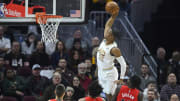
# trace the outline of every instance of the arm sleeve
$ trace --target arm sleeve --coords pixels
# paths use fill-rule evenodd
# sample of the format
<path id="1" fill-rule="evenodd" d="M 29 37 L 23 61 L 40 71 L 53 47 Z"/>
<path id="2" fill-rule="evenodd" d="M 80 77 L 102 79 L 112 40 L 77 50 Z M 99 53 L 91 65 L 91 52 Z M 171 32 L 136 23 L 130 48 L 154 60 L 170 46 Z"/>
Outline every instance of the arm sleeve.
<path id="1" fill-rule="evenodd" d="M 121 57 L 117 57 L 116 60 L 120 63 L 121 67 L 121 74 L 120 78 L 123 79 L 125 75 L 126 71 L 126 63 L 123 57 L 124 56 L 119 56 Z"/>

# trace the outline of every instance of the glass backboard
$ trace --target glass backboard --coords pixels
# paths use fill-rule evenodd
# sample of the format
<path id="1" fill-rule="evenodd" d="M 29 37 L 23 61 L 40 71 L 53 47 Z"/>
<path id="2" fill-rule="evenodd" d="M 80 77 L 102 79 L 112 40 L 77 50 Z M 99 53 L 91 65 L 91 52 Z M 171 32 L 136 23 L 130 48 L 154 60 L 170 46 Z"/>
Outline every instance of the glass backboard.
<path id="1" fill-rule="evenodd" d="M 86 4 L 86 0 L 1 0 L 0 3 L 0 24 L 3 23 L 34 23 L 36 22 L 35 17 L 35 13 L 38 12 L 46 12 L 46 14 L 55 15 L 59 15 L 63 16 L 62 23 L 81 23 L 85 21 Z"/>

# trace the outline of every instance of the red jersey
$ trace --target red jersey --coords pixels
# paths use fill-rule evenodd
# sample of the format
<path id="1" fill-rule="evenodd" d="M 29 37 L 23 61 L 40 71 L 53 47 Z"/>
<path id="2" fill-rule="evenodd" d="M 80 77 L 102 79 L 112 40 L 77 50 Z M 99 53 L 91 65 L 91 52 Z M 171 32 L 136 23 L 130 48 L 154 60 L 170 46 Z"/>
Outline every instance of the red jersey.
<path id="1" fill-rule="evenodd" d="M 120 92 L 119 92 L 117 97 L 117 101 L 138 101 L 138 96 L 140 91 L 135 88 L 136 89 L 132 89 L 127 86 L 123 85 L 124 86 L 121 86 Z"/>
<path id="2" fill-rule="evenodd" d="M 103 101 L 103 98 L 99 97 L 94 98 L 90 97 L 85 97 L 85 101 Z"/>
<path id="3" fill-rule="evenodd" d="M 55 99 L 51 99 L 48 101 L 58 101 Z"/>
<path id="4" fill-rule="evenodd" d="M 55 99 L 49 99 L 51 100 L 47 100 L 50 101 L 58 101 Z"/>

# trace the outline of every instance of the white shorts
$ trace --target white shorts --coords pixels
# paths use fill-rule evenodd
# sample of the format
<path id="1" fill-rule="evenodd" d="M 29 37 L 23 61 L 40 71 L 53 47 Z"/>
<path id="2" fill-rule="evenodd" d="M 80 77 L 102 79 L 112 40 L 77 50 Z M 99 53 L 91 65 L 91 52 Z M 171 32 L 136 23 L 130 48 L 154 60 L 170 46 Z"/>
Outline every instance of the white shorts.
<path id="1" fill-rule="evenodd" d="M 111 68 L 113 69 L 107 70 L 98 69 L 98 80 L 100 85 L 102 86 L 103 90 L 104 93 L 113 95 L 116 89 L 117 85 L 117 84 L 113 82 L 116 80 L 118 80 L 118 72 L 116 68 L 116 67 Z"/>

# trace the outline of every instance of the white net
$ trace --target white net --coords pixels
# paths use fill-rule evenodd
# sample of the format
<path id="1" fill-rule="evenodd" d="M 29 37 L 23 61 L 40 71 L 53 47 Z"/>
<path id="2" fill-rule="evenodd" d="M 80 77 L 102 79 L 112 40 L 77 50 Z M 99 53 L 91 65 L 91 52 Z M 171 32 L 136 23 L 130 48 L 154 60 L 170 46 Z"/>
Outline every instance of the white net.
<path id="1" fill-rule="evenodd" d="M 54 45 L 57 41 L 56 37 L 56 33 L 58 29 L 58 27 L 61 21 L 61 18 L 55 18 L 51 17 L 53 18 L 42 17 L 38 17 L 38 22 L 41 28 L 42 34 L 42 36 L 41 41 L 47 43 L 54 43 Z"/>

